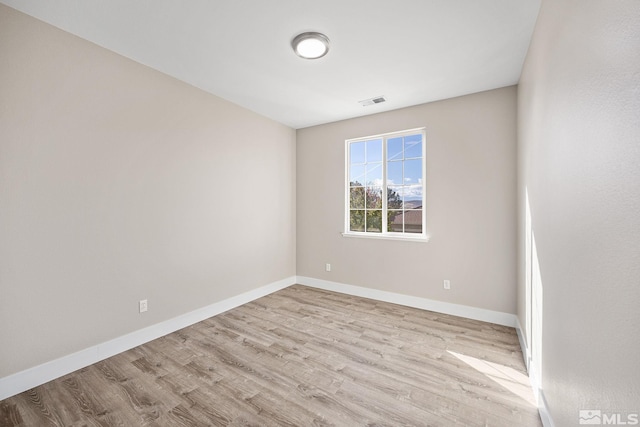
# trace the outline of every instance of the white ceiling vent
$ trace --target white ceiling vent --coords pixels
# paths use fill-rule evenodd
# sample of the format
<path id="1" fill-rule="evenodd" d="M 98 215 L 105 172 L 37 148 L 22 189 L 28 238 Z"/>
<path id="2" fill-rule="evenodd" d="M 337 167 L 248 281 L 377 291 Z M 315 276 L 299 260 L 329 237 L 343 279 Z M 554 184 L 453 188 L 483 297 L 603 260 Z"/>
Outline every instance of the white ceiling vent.
<path id="1" fill-rule="evenodd" d="M 360 101 L 359 102 L 363 107 L 375 104 L 386 102 L 386 98 L 383 96 L 378 96 L 376 97 Z"/>

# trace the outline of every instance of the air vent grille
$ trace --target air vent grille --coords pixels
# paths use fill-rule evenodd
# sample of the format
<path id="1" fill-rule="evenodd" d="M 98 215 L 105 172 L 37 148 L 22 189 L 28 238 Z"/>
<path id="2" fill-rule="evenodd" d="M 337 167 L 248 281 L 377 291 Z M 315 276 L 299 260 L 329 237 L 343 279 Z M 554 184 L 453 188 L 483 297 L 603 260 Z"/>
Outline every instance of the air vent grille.
<path id="1" fill-rule="evenodd" d="M 363 107 L 381 103 L 386 102 L 386 98 L 383 96 L 378 96 L 376 97 L 360 101 L 359 102 Z"/>

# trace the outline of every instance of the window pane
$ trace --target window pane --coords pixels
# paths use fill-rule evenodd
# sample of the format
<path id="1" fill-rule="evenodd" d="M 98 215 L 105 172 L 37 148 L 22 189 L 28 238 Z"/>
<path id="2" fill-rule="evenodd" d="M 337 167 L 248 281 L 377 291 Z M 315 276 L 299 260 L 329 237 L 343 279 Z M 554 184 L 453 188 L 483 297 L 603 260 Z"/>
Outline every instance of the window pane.
<path id="1" fill-rule="evenodd" d="M 409 185 L 422 184 L 422 159 L 417 159 L 415 160 L 406 160 L 404 163 L 404 184 Z"/>
<path id="2" fill-rule="evenodd" d="M 350 144 L 350 164 L 359 163 L 365 163 L 365 142 L 355 142 Z"/>
<path id="3" fill-rule="evenodd" d="M 351 187 L 350 190 L 350 209 L 365 209 L 365 187 Z"/>
<path id="4" fill-rule="evenodd" d="M 400 161 L 387 162 L 387 181 L 388 185 L 403 185 L 403 163 L 404 162 Z"/>
<path id="5" fill-rule="evenodd" d="M 382 163 L 372 163 L 366 165 L 366 185 L 373 185 L 380 186 L 383 184 L 382 177 Z"/>
<path id="6" fill-rule="evenodd" d="M 350 165 L 350 185 L 365 185 L 365 168 L 364 164 L 359 164 L 355 165 Z"/>
<path id="7" fill-rule="evenodd" d="M 422 157 L 422 135 L 418 134 L 419 135 L 414 135 L 408 136 L 404 138 L 404 142 L 405 158 L 411 158 Z"/>
<path id="8" fill-rule="evenodd" d="M 382 189 L 379 187 L 366 187 L 366 207 L 369 209 L 382 209 Z"/>
<path id="9" fill-rule="evenodd" d="M 365 210 L 351 210 L 350 213 L 350 231 L 357 231 L 361 232 L 365 231 Z"/>
<path id="10" fill-rule="evenodd" d="M 375 140 L 366 141 L 366 163 L 375 162 L 382 162 L 382 139 L 377 139 Z"/>
<path id="11" fill-rule="evenodd" d="M 404 207 L 407 209 L 416 209 L 422 207 L 423 193 L 423 186 L 419 185 L 405 186 L 404 189 Z"/>
<path id="12" fill-rule="evenodd" d="M 382 210 L 374 210 L 372 211 L 366 211 L 366 232 L 382 232 Z"/>
<path id="13" fill-rule="evenodd" d="M 392 232 L 403 232 L 403 212 L 396 210 L 389 210 L 388 213 L 387 231 Z"/>
<path id="14" fill-rule="evenodd" d="M 422 210 L 410 210 L 404 212 L 404 233 L 422 233 Z"/>
<path id="15" fill-rule="evenodd" d="M 403 139 L 401 136 L 396 138 L 392 138 L 387 141 L 387 160 L 403 160 Z"/>
<path id="16" fill-rule="evenodd" d="M 389 186 L 387 189 L 387 209 L 403 209 L 403 187 L 395 187 Z"/>

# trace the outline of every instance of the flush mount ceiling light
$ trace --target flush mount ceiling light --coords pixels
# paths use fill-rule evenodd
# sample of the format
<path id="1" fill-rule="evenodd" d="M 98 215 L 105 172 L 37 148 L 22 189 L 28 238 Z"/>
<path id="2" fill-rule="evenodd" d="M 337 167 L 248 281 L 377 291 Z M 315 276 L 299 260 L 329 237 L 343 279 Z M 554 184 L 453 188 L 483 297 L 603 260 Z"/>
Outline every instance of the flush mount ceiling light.
<path id="1" fill-rule="evenodd" d="M 315 59 L 320 58 L 327 54 L 329 47 L 329 40 L 327 36 L 323 34 L 315 32 L 307 32 L 297 35 L 292 41 L 292 46 L 295 53 L 299 56 L 306 59 Z"/>

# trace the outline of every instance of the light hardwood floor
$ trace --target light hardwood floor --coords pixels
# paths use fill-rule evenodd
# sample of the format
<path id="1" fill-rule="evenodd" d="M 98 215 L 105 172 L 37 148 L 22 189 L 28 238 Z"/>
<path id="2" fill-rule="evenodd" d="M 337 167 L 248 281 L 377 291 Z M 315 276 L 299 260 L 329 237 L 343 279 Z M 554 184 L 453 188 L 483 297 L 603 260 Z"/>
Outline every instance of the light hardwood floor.
<path id="1" fill-rule="evenodd" d="M 330 426 L 428 426 L 540 426 L 541 422 L 534 404 L 515 330 L 511 328 L 295 285 L 75 372 L 0 402 L 0 426 L 7 426 Z"/>

